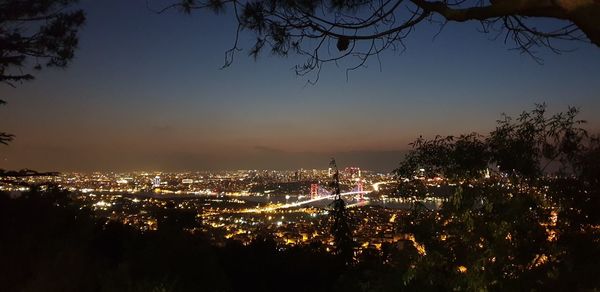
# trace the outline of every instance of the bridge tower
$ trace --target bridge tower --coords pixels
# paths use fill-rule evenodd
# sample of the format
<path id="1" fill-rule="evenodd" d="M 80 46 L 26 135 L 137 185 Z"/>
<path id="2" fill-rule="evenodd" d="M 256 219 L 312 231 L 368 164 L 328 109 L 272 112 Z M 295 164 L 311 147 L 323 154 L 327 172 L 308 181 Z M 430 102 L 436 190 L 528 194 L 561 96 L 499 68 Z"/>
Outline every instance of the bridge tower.
<path id="1" fill-rule="evenodd" d="M 362 181 L 358 181 L 357 184 L 357 191 L 360 192 L 361 192 L 359 195 L 361 200 L 364 199 L 364 193 L 361 193 L 363 192 L 364 188 L 363 182 Z"/>
<path id="2" fill-rule="evenodd" d="M 311 199 L 317 198 L 318 197 L 318 193 L 319 185 L 315 183 L 313 183 L 312 185 L 311 183 L 310 195 Z"/>

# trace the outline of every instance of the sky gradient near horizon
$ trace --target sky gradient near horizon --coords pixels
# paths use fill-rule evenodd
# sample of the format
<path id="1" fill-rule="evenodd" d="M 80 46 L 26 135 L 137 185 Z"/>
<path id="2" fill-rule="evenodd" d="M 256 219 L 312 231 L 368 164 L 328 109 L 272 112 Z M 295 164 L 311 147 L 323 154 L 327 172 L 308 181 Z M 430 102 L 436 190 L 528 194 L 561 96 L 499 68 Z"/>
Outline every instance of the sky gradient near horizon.
<path id="1" fill-rule="evenodd" d="M 80 46 L 71 65 L 65 70 L 45 70 L 36 75 L 36 80 L 14 87 L 0 86 L 0 96 L 9 103 L 0 110 L 0 130 L 15 134 L 17 138 L 8 146 L 0 146 L 0 169 L 30 168 L 43 171 L 267 169 L 326 168 L 330 157 L 336 156 L 341 166 L 353 165 L 385 172 L 393 169 L 416 137 L 490 131 L 502 112 L 515 115 L 545 101 L 551 111 L 566 110 L 568 105 L 580 107 L 591 131 L 600 131 L 600 48 L 584 43 L 566 45 L 577 50 L 559 55 L 540 49 L 543 65 L 513 50 L 501 41 L 477 32 L 476 24 L 450 24 L 434 39 L 437 27 L 422 25 L 406 40 L 406 52 L 384 52 L 381 68 L 374 58 L 367 67 L 350 73 L 347 81 L 344 67 L 325 66 L 316 85 L 306 85 L 307 78 L 297 76 L 292 67 L 303 62 L 303 57 L 282 58 L 263 54 L 255 61 L 244 52 L 239 53 L 231 67 L 221 70 L 225 52 L 233 43 L 235 24 L 229 15 L 216 16 L 208 12 L 185 15 L 175 12 L 158 15 L 146 9 L 146 1 L 88 0 L 81 3 L 87 14 L 87 22 L 80 34 Z M 252 45 L 245 40 L 241 47 L 248 48 Z M 244 40 L 253 36 L 246 32 Z"/>

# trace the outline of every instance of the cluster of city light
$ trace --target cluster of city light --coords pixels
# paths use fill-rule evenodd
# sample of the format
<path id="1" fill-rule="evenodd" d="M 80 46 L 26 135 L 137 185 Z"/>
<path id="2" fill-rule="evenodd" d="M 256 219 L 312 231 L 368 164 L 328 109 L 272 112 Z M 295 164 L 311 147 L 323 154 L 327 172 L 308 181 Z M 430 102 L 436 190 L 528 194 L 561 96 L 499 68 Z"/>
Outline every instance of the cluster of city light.
<path id="1" fill-rule="evenodd" d="M 302 201 L 299 201 L 291 203 L 279 205 L 269 206 L 264 207 L 245 210 L 244 212 L 250 212 L 255 213 L 266 212 L 275 210 L 280 209 L 292 208 L 324 200 L 332 199 L 336 197 L 336 195 L 330 195 L 326 196 L 323 196 Z M 343 196 L 362 194 L 367 194 L 371 192 L 367 191 L 353 191 L 351 192 L 345 192 L 339 195 Z"/>
<path id="2" fill-rule="evenodd" d="M 329 248 L 333 243 L 332 235 L 328 232 L 330 223 L 327 208 L 322 202 L 336 198 L 328 190 L 317 185 L 318 194 L 308 193 L 310 184 L 325 184 L 331 179 L 328 171 L 234 171 L 219 173 L 168 173 L 162 172 L 66 174 L 55 177 L 28 178 L 28 183 L 53 184 L 73 192 L 75 200 L 83 207 L 91 208 L 99 216 L 133 226 L 145 232 L 160 228 L 156 211 L 169 208 L 195 211 L 201 223 L 199 230 L 207 233 L 217 244 L 223 240 L 239 240 L 246 245 L 257 236 L 259 230 L 266 228 L 272 232 L 278 242 L 285 245 L 295 245 L 318 241 Z M 379 191 L 393 188 L 394 181 L 391 175 L 375 174 L 351 167 L 342 177 L 343 191 L 340 195 L 345 198 L 352 217 L 359 219 L 361 223 L 354 232 L 356 242 L 360 242 L 361 249 L 371 248 L 380 249 L 384 242 L 393 243 L 403 240 L 409 242 L 411 238 L 396 232 L 394 222 L 402 211 L 389 208 L 363 207 L 376 204 L 402 203 L 406 199 L 388 198 Z M 0 187 L 15 189 L 19 182 L 17 177 L 14 185 L 0 183 Z M 292 193 L 285 193 L 293 186 Z"/>

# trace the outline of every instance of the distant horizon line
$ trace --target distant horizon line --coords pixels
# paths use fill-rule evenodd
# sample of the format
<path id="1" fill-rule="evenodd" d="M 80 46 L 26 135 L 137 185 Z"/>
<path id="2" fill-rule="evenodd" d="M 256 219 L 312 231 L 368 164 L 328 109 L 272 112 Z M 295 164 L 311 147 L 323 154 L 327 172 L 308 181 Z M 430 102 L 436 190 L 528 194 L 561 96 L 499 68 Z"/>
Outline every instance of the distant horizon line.
<path id="1" fill-rule="evenodd" d="M 87 174 L 92 173 L 108 173 L 106 172 L 115 173 L 189 173 L 212 172 L 221 172 L 244 171 L 248 172 L 253 171 L 274 171 L 289 172 L 302 170 L 305 171 L 311 171 L 315 170 L 322 171 L 327 171 L 329 168 L 307 168 L 285 169 L 278 169 L 274 168 L 270 169 L 265 168 L 261 169 L 216 169 L 208 170 L 210 169 L 200 170 L 71 170 L 59 171 L 55 170 L 43 171 L 28 168 L 24 168 L 17 170 L 0 169 L 0 171 L 7 172 L 17 172 L 30 171 L 42 174 L 55 173 L 61 174 L 68 173 L 83 173 Z M 358 167 L 362 171 L 382 173 L 388 173 L 393 171 L 386 171 L 363 168 L 359 166 L 346 166 L 349 167 Z M 339 170 L 342 171 L 347 167 L 340 167 Z"/>

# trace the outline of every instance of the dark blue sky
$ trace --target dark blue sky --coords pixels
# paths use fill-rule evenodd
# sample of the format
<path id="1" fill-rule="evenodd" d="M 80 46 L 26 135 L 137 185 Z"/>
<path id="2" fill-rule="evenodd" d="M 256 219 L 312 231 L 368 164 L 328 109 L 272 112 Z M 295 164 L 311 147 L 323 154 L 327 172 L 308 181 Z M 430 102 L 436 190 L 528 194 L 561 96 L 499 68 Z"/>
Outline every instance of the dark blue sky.
<path id="1" fill-rule="evenodd" d="M 145 1 L 83 1 L 88 20 L 80 36 L 80 47 L 72 64 L 65 70 L 46 70 L 37 75 L 37 80 L 15 88 L 0 87 L 0 95 L 10 103 L 1 110 L 0 122 L 4 131 L 17 134 L 14 143 L 0 149 L 0 169 L 32 168 L 42 170 L 92 170 L 175 169 L 272 168 L 326 167 L 329 157 L 336 156 L 342 165 L 356 164 L 365 168 L 391 170 L 402 157 L 401 153 L 415 137 L 490 131 L 502 112 L 514 115 L 545 101 L 553 111 L 565 110 L 568 105 L 578 106 L 593 132 L 600 128 L 600 49 L 588 43 L 566 44 L 565 48 L 576 48 L 574 52 L 558 55 L 539 49 L 545 65 L 539 65 L 529 57 L 510 50 L 510 46 L 477 32 L 477 24 L 449 24 L 435 40 L 436 27 L 421 24 L 407 41 L 405 53 L 387 52 L 381 56 L 382 67 L 373 58 L 366 68 L 351 72 L 347 82 L 344 67 L 325 66 L 316 86 L 306 86 L 307 78 L 296 76 L 292 67 L 303 62 L 303 57 L 280 58 L 263 54 L 256 62 L 241 51 L 231 67 L 223 70 L 224 52 L 233 44 L 235 25 L 230 15 L 216 16 L 207 12 L 184 15 L 175 12 L 157 15 L 147 10 Z M 253 35 L 246 33 L 241 47 L 250 48 Z"/>

